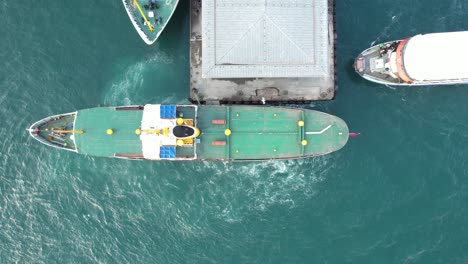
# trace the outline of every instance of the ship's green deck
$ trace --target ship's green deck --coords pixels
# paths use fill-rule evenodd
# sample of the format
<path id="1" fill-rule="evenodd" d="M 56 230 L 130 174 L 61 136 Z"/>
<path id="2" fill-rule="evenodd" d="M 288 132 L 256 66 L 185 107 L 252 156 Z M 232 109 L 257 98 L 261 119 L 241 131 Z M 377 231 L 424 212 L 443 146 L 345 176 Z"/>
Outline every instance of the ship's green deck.
<path id="1" fill-rule="evenodd" d="M 199 128 L 201 132 L 196 145 L 197 158 L 211 160 L 245 160 L 260 159 L 293 158 L 304 156 L 312 156 L 325 154 L 339 149 L 345 145 L 348 138 L 348 129 L 344 121 L 336 117 L 316 111 L 270 107 L 240 106 L 199 106 L 195 125 Z M 75 129 L 84 130 L 85 134 L 75 134 L 76 145 L 79 153 L 100 156 L 112 156 L 120 154 L 142 156 L 142 143 L 134 131 L 141 126 L 143 111 L 120 111 L 113 108 L 95 108 L 78 111 L 76 120 Z M 220 125 L 212 124 L 212 119 L 219 119 L 226 120 L 226 124 Z M 214 146 L 212 141 L 226 141 L 226 146 Z M 176 157 L 191 157 L 190 153 L 178 153 Z M 230 136 L 226 136 L 224 131 L 228 128 L 233 132 Z M 111 135 L 105 133 L 109 128 L 115 132 Z M 184 118 L 191 118 L 191 113 L 184 113 Z M 192 109 L 184 110 L 178 106 L 178 113 Z M 183 148 L 184 151 L 193 151 L 194 148 Z M 299 120 L 306 124 L 302 127 L 298 125 Z M 307 145 L 303 146 L 300 141 L 307 140 Z M 177 152 L 183 151 L 178 146 Z"/>
<path id="2" fill-rule="evenodd" d="M 291 158 L 305 156 L 322 155 L 337 150 L 346 144 L 348 137 L 348 129 L 344 121 L 336 117 L 320 112 L 307 110 L 267 107 L 243 106 L 226 107 L 222 106 L 200 106 L 198 114 L 198 127 L 201 131 L 200 142 L 197 146 L 197 157 L 205 159 L 232 159 L 236 160 L 249 159 Z M 227 121 L 225 125 L 213 125 L 210 121 L 214 119 L 223 119 Z M 212 141 L 226 141 L 226 146 L 213 146 Z M 303 132 L 319 132 L 331 125 L 329 129 L 320 134 L 307 134 Z M 230 136 L 226 136 L 224 131 L 228 128 L 233 132 Z M 301 119 L 305 124 L 303 128 L 297 124 Z M 301 143 L 304 138 L 308 143 L 305 147 Z"/>
<path id="3" fill-rule="evenodd" d="M 97 156 L 113 156 L 120 153 L 131 154 L 142 154 L 142 145 L 138 135 L 135 134 L 135 130 L 141 126 L 141 123 L 143 111 L 119 111 L 112 107 L 108 108 L 95 108 L 78 111 L 75 125 L 75 129 L 84 130 L 85 134 L 75 134 L 75 142 L 79 153 Z M 115 132 L 111 135 L 106 133 L 109 128 Z"/>

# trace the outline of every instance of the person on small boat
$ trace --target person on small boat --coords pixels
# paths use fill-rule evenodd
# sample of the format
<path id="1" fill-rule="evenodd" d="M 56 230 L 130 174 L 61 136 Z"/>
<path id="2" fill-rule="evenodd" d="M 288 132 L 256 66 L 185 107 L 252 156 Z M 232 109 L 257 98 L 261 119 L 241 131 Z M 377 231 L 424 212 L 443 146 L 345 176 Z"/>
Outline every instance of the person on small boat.
<path id="1" fill-rule="evenodd" d="M 159 9 L 159 5 L 158 5 L 156 0 L 148 0 L 148 4 L 143 6 L 145 7 L 143 8 L 152 10 L 156 9 Z"/>

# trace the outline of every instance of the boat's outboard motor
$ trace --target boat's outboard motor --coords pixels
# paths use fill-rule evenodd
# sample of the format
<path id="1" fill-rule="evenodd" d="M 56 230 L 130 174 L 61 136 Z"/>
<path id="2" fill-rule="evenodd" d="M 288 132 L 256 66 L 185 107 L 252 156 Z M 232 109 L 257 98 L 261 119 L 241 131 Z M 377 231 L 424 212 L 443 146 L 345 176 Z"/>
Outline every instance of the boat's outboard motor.
<path id="1" fill-rule="evenodd" d="M 173 135 L 178 138 L 183 138 L 192 137 L 195 133 L 195 132 L 194 128 L 187 126 L 182 125 L 178 125 L 173 128 Z"/>

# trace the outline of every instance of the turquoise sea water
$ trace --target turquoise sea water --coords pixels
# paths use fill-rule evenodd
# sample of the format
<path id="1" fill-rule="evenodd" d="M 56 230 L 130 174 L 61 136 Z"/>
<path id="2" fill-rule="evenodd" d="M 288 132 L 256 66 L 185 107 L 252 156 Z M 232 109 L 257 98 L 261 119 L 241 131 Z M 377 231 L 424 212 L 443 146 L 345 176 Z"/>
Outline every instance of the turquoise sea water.
<path id="1" fill-rule="evenodd" d="M 31 123 L 45 116 L 98 106 L 153 103 L 187 103 L 189 82 L 188 27 L 188 2 L 182 1 L 174 17 L 156 45 L 146 46 L 134 31 L 120 1 L 36 1 L 32 3 L 5 0 L 0 3 L 0 206 L 0 263 L 19 263 L 468 263 L 468 86 L 401 88 L 394 89 L 365 81 L 355 74 L 351 66 L 354 56 L 372 44 L 430 32 L 468 30 L 468 2 L 460 0 L 437 1 L 377 0 L 337 0 L 337 30 L 338 90 L 336 100 L 301 106 L 328 112 L 346 120 L 352 131 L 362 132 L 361 136 L 352 139 L 344 149 L 327 156 L 294 161 L 251 163 L 165 162 L 144 162 L 86 157 L 46 147 L 29 138 L 25 130 Z"/>

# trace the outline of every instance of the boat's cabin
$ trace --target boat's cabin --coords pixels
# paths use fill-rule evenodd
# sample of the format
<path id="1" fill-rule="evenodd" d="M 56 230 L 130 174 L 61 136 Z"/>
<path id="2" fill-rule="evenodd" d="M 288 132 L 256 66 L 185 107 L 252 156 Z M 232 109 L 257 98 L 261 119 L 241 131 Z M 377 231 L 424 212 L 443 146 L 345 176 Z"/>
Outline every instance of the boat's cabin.
<path id="1" fill-rule="evenodd" d="M 193 105 L 162 105 L 156 104 L 154 105 L 144 105 L 140 128 L 136 128 L 135 133 L 141 142 L 141 158 L 150 160 L 173 159 L 196 159 L 196 145 L 197 141 L 196 137 L 201 133 L 196 127 L 197 107 Z M 115 156 L 122 157 L 126 157 L 126 153 L 120 153 Z M 133 155 L 129 155 L 128 158 L 138 158 Z"/>

